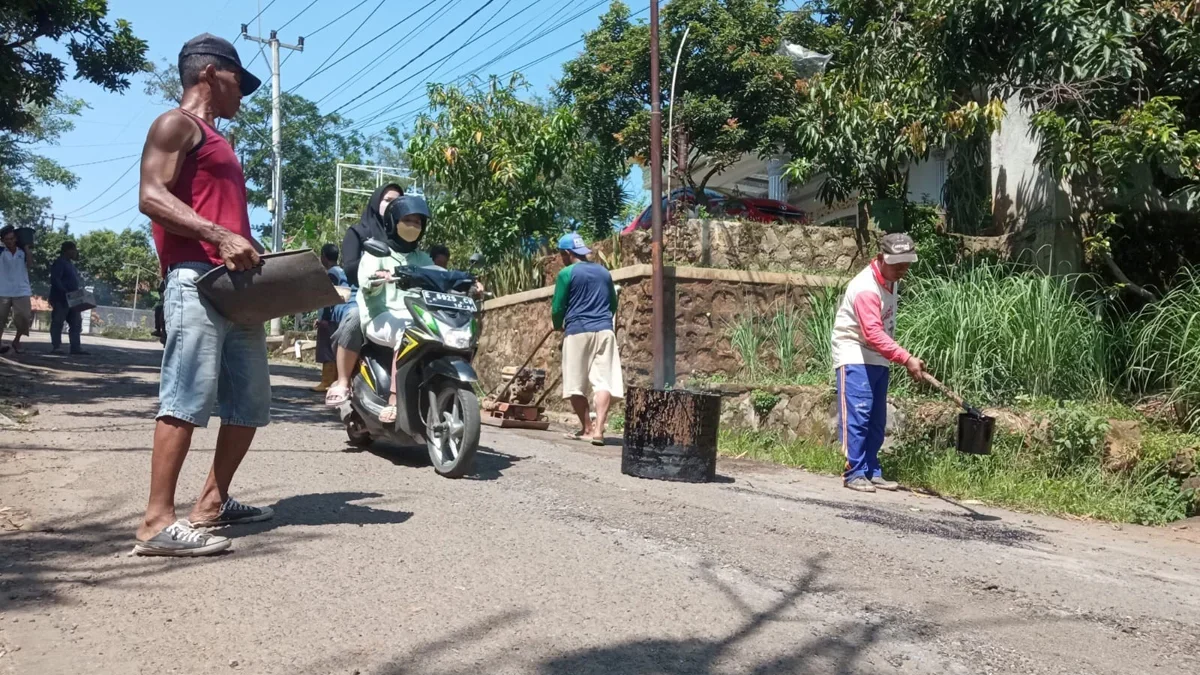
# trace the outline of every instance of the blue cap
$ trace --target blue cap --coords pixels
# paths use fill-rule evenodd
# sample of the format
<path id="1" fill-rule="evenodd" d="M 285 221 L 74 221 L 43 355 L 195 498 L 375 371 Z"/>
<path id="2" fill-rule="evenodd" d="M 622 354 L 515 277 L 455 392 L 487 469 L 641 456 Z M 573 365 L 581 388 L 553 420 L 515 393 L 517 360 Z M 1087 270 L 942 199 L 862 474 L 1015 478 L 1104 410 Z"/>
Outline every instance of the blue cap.
<path id="1" fill-rule="evenodd" d="M 574 232 L 566 234 L 559 239 L 558 244 L 558 249 L 564 251 L 569 251 L 577 255 L 585 256 L 590 254 L 591 250 L 586 246 L 584 241 L 580 235 Z"/>

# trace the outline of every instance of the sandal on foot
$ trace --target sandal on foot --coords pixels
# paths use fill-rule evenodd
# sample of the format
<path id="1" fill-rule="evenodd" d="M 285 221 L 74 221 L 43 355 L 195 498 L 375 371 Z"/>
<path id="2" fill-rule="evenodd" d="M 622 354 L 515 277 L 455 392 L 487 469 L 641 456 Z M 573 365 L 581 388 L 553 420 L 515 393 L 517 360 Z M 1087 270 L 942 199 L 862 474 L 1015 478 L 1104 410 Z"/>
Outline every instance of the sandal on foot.
<path id="1" fill-rule="evenodd" d="M 581 431 L 579 432 L 569 432 L 564 434 L 564 438 L 571 440 L 575 440 L 577 441 L 586 439 L 586 433 Z"/>
<path id="2" fill-rule="evenodd" d="M 382 409 L 379 416 L 379 421 L 385 424 L 391 424 L 395 422 L 397 417 L 397 406 L 389 405 Z"/>
<path id="3" fill-rule="evenodd" d="M 325 405 L 329 407 L 336 407 L 340 406 L 348 401 L 350 397 L 350 391 L 348 387 L 340 386 L 332 386 L 326 391 L 325 401 Z"/>
<path id="4" fill-rule="evenodd" d="M 594 437 L 590 439 L 591 445 L 601 447 L 606 445 L 605 441 L 603 437 Z"/>
<path id="5" fill-rule="evenodd" d="M 222 505 L 217 517 L 213 519 L 196 522 L 192 527 L 199 528 L 209 528 L 265 521 L 273 517 L 273 510 L 269 507 L 257 507 L 243 504 L 230 497 Z"/>
<path id="6" fill-rule="evenodd" d="M 232 542 L 228 538 L 199 531 L 189 521 L 181 519 L 165 528 L 149 540 L 136 542 L 132 552 L 136 555 L 147 556 L 191 557 L 211 555 L 229 548 Z"/>

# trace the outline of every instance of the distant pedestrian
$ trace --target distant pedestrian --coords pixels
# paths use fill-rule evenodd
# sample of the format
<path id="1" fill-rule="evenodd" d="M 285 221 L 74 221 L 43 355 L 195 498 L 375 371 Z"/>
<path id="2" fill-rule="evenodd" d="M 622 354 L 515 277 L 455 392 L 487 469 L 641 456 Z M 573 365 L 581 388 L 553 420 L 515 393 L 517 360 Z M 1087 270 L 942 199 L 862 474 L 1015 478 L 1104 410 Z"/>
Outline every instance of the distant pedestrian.
<path id="1" fill-rule="evenodd" d="M 447 246 L 441 244 L 437 244 L 430 247 L 429 253 L 434 265 L 442 270 L 448 270 L 449 263 L 451 255 Z"/>
<path id="2" fill-rule="evenodd" d="M 4 245 L 0 252 L 0 355 L 8 352 L 21 353 L 21 338 L 29 333 L 32 320 L 31 297 L 32 293 L 28 270 L 33 261 L 29 247 L 19 248 L 14 226 L 8 225 L 0 229 L 0 241 Z M 14 336 L 10 345 L 2 345 L 2 339 L 10 314 L 13 318 Z"/>
<path id="3" fill-rule="evenodd" d="M 229 496 L 229 486 L 257 431 L 270 421 L 271 391 L 263 324 L 235 324 L 222 317 L 197 289 L 196 280 L 221 264 L 235 272 L 258 266 L 262 247 L 252 239 L 243 170 L 232 147 L 214 126 L 217 118 L 232 119 L 239 110 L 242 97 L 252 94 L 261 82 L 244 68 L 232 43 L 207 33 L 186 42 L 179 56 L 179 73 L 183 90 L 180 106 L 159 116 L 150 127 L 142 155 L 139 208 L 152 222 L 152 232 L 166 284 L 164 308 L 167 335 L 160 377 L 160 403 L 152 453 L 149 500 L 133 552 L 140 555 L 193 556 L 213 554 L 230 547 L 229 539 L 196 529 L 271 519 L 272 509 L 245 505 Z M 196 427 L 206 427 L 217 403 L 221 422 L 210 472 L 189 519 L 176 520 L 175 495 L 178 478 Z"/>
<path id="4" fill-rule="evenodd" d="M 75 263 L 79 256 L 76 243 L 72 241 L 64 241 L 60 249 L 60 255 L 51 266 L 50 275 L 51 290 L 49 299 L 52 310 L 50 330 L 51 354 L 61 354 L 62 332 L 65 323 L 69 328 L 70 353 L 74 355 L 86 355 L 81 346 L 82 320 L 82 310 L 70 308 L 68 294 L 79 290 L 82 285 Z"/>
<path id="5" fill-rule="evenodd" d="M 311 390 L 324 393 L 337 379 L 337 370 L 335 362 L 335 352 L 336 346 L 333 341 L 332 334 L 339 324 L 349 304 L 344 303 L 322 309 L 316 325 L 317 330 L 316 361 L 322 365 L 322 378 L 320 383 Z M 335 244 L 327 243 L 321 248 L 321 263 L 326 270 L 330 281 L 335 287 L 349 288 L 350 284 L 344 271 L 338 264 L 339 250 Z"/>
<path id="6" fill-rule="evenodd" d="M 894 341 L 899 283 L 906 275 L 911 264 L 918 260 L 915 244 L 908 235 L 896 233 L 883 236 L 880 255 L 850 281 L 837 311 L 831 340 L 834 367 L 836 371 L 839 417 L 839 438 L 846 461 L 844 487 L 861 492 L 874 492 L 878 489 L 893 491 L 898 489 L 898 484 L 883 477 L 879 457 L 886 427 L 889 363 L 903 364 L 915 381 L 921 381 L 924 364 Z"/>
<path id="7" fill-rule="evenodd" d="M 563 331 L 562 360 L 563 397 L 569 399 L 580 423 L 580 432 L 569 434 L 572 439 L 589 438 L 593 445 L 604 446 L 604 432 L 612 399 L 623 399 L 623 380 L 619 355 L 614 329 L 614 318 L 617 308 L 616 290 L 609 271 L 602 265 L 588 261 L 587 257 L 591 252 L 579 235 L 571 232 L 558 241 L 559 253 L 564 267 L 557 276 L 552 306 L 552 316 L 554 329 Z M 587 393 L 593 392 L 596 420 L 591 422 Z"/>

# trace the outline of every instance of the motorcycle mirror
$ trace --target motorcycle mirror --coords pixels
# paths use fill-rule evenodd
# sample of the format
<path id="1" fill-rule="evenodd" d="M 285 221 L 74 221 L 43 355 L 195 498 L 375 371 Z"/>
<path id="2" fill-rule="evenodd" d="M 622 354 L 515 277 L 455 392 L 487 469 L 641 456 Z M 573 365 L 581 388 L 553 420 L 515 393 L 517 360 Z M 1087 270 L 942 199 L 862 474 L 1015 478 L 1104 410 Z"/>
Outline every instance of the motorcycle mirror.
<path id="1" fill-rule="evenodd" d="M 481 265 L 483 261 L 483 256 L 481 252 L 476 252 L 470 256 L 468 260 L 470 267 L 477 267 Z"/>
<path id="2" fill-rule="evenodd" d="M 391 253 L 388 245 L 376 238 L 371 238 L 363 242 L 363 249 L 372 255 L 378 257 L 390 257 Z"/>

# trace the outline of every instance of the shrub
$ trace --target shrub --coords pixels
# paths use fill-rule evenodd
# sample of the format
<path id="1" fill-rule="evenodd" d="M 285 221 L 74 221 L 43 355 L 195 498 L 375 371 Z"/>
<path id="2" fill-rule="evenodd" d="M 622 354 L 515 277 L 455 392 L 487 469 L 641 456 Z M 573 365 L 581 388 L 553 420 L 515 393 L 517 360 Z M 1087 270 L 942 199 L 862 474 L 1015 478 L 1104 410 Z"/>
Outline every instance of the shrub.
<path id="1" fill-rule="evenodd" d="M 997 403 L 1011 401 L 1020 395 L 1084 398 L 1106 396 L 1110 389 L 1109 350 L 1112 345 L 1112 327 L 1098 315 L 1098 297 L 1079 291 L 1079 278 L 1046 276 L 1026 267 L 1014 265 L 983 264 L 956 268 L 946 277 L 916 278 L 903 290 L 897 328 L 899 342 L 927 363 L 930 372 L 971 400 Z"/>
<path id="2" fill-rule="evenodd" d="M 1182 412 L 1181 421 L 1191 430 L 1200 432 L 1200 281 L 1193 270 L 1186 270 L 1181 274 L 1179 283 L 1160 300 L 1146 307 L 1136 320 L 1137 330 L 1134 342 L 1130 375 L 1135 385 L 1144 389 L 1162 387 L 1169 393 L 1170 401 Z"/>
<path id="3" fill-rule="evenodd" d="M 832 369 L 831 336 L 843 289 L 823 288 L 817 293 L 809 295 L 809 311 L 803 321 L 803 334 L 807 358 L 806 367 L 809 372 L 822 374 L 827 378 L 832 378 Z"/>
<path id="4" fill-rule="evenodd" d="M 760 418 L 764 418 L 773 410 L 780 400 L 780 396 L 761 390 L 756 390 L 751 393 L 750 400 L 752 406 L 755 412 Z"/>

